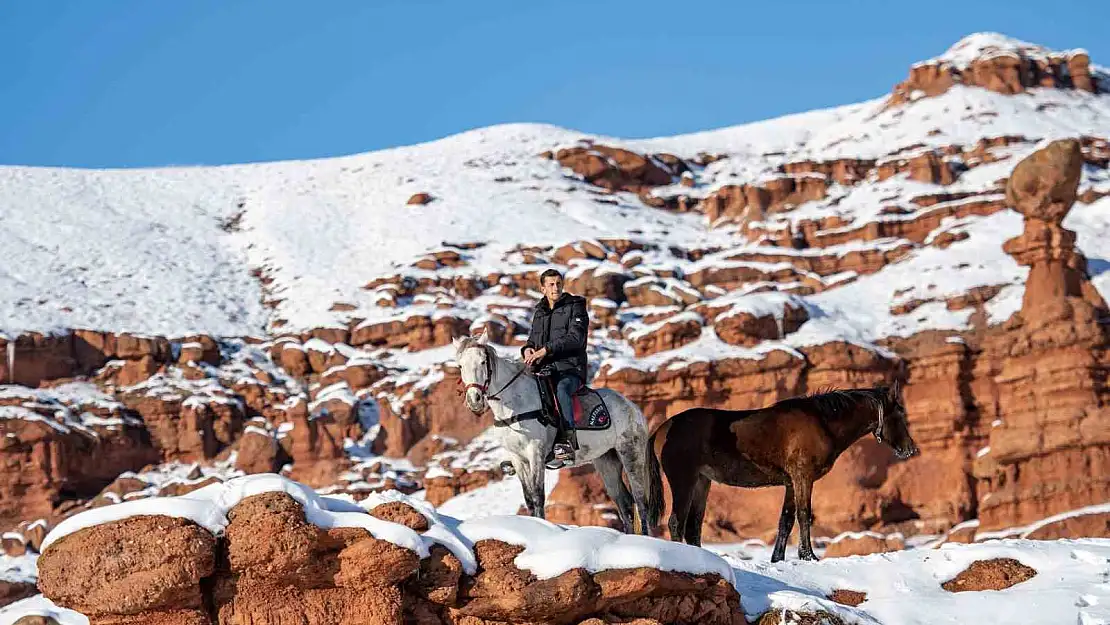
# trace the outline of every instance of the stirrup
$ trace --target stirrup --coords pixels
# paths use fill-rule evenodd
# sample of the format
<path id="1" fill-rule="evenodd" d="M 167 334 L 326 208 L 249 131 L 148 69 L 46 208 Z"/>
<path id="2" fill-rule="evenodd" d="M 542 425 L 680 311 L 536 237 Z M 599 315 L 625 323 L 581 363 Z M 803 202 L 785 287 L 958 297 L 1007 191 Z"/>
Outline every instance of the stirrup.
<path id="1" fill-rule="evenodd" d="M 554 446 L 554 458 L 565 463 L 574 461 L 575 454 L 573 446 L 568 443 L 556 443 Z M 561 446 L 563 450 L 562 453 L 559 452 Z"/>

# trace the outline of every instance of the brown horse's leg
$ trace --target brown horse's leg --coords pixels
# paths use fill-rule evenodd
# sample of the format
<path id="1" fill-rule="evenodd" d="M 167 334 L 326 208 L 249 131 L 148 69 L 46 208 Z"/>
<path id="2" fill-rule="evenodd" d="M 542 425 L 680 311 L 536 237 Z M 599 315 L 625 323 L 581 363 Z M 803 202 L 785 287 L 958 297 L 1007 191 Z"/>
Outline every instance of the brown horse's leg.
<path id="1" fill-rule="evenodd" d="M 812 485 L 812 477 L 798 475 L 792 477 L 797 520 L 799 525 L 799 558 L 803 560 L 818 560 L 813 552 L 810 533 L 812 520 L 811 499 Z"/>
<path id="2" fill-rule="evenodd" d="M 771 562 L 778 562 L 785 559 L 785 553 L 787 544 L 795 523 L 795 493 L 792 485 L 788 480 L 786 487 L 778 527 L 778 531 L 771 559 Z"/>
<path id="3" fill-rule="evenodd" d="M 697 546 L 701 545 L 700 537 L 707 503 L 708 494 L 711 484 L 710 480 L 703 475 L 699 475 L 691 491 L 689 510 L 684 525 L 684 535 L 686 543 Z"/>

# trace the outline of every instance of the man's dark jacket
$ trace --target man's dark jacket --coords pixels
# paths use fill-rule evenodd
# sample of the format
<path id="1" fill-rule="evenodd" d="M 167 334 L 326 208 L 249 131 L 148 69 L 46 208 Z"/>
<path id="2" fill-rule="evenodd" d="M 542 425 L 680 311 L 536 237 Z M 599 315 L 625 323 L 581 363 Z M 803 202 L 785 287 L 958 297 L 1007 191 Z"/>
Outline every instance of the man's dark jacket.
<path id="1" fill-rule="evenodd" d="M 521 349 L 522 356 L 525 349 L 529 347 L 534 349 L 547 348 L 547 356 L 537 366 L 553 364 L 559 374 L 574 373 L 584 384 L 587 379 L 587 356 L 586 347 L 589 323 L 585 298 L 564 292 L 551 308 L 546 297 L 541 298 L 534 309 L 531 330 L 527 342 Z"/>

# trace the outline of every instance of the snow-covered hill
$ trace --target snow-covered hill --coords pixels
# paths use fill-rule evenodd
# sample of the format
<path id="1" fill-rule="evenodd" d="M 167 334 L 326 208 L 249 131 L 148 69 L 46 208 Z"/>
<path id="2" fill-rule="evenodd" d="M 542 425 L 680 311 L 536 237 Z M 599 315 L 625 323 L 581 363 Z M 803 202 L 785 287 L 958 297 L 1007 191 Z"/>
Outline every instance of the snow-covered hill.
<path id="1" fill-rule="evenodd" d="M 999 151 L 999 161 L 969 170 L 943 191 L 954 194 L 988 191 L 1019 158 L 1052 137 L 1110 135 L 1110 95 L 1046 88 L 1015 96 L 959 85 L 940 95 L 892 107 L 885 96 L 859 104 L 678 137 L 628 141 L 542 125 L 516 124 L 481 129 L 429 143 L 340 158 L 235 166 L 109 171 L 0 167 L 0 246 L 7 258 L 0 272 L 0 331 L 11 334 L 32 330 L 81 328 L 149 334 L 261 335 L 278 319 L 280 332 L 348 324 L 353 319 L 394 319 L 436 306 L 417 302 L 402 309 L 377 306 L 381 293 L 361 288 L 375 278 L 403 271 L 420 278 L 412 263 L 449 243 L 483 242 L 486 246 L 467 252 L 467 264 L 436 275 L 511 273 L 535 268 L 514 263 L 509 251 L 516 246 L 539 246 L 606 237 L 630 238 L 689 248 L 719 247 L 721 254 L 694 263 L 661 256 L 687 274 L 750 248 L 750 237 L 709 224 L 704 215 L 649 208 L 631 193 L 606 196 L 540 153 L 586 140 L 642 152 L 666 152 L 691 161 L 701 152 L 728 156 L 695 171 L 696 187 L 661 187 L 652 193 L 705 197 L 725 185 L 750 184 L 781 176 L 780 165 L 797 162 L 906 157 L 932 147 L 971 145 L 984 138 L 1020 135 L 1029 141 Z M 972 236 L 945 251 L 921 250 L 879 274 L 814 298 L 826 315 L 795 341 L 823 341 L 835 336 L 862 341 L 934 327 L 959 327 L 968 316 L 923 308 L 924 321 L 888 318 L 890 295 L 931 273 L 945 273 L 947 292 L 989 282 L 1015 285 L 992 304 L 992 318 L 1003 319 L 1014 310 L 1024 271 L 1000 251 L 1000 241 L 1017 233 L 1020 220 L 1007 212 L 951 224 Z M 880 209 L 941 188 L 900 176 L 851 186 L 832 184 L 825 200 L 804 203 L 774 220 L 792 222 L 835 214 L 854 225 L 889 217 Z M 1093 210 L 1078 210 L 1071 223 L 1087 256 L 1106 259 L 1104 223 Z M 988 33 L 970 36 L 939 59 L 959 61 L 991 47 L 1030 50 L 1030 45 Z M 1084 186 L 1110 188 L 1108 172 L 1092 168 L 1084 174 Z M 456 303 L 459 314 L 475 318 L 488 302 Z M 431 193 L 431 204 L 406 205 L 414 193 Z M 258 269 L 273 280 L 265 291 L 251 273 Z M 848 245 L 824 248 L 822 254 L 848 253 Z"/>

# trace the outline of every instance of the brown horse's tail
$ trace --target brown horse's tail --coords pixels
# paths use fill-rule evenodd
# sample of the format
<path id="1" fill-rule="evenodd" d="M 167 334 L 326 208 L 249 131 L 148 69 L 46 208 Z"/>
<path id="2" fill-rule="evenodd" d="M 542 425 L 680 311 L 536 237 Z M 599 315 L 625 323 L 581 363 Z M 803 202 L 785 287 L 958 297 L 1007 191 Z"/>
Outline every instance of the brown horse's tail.
<path id="1" fill-rule="evenodd" d="M 664 500 L 659 458 L 658 454 L 666 440 L 667 432 L 670 428 L 670 422 L 664 422 L 649 438 L 646 451 L 649 475 L 648 496 L 647 508 L 648 512 L 648 528 L 657 528 L 664 508 Z"/>

